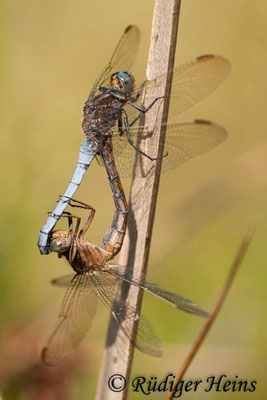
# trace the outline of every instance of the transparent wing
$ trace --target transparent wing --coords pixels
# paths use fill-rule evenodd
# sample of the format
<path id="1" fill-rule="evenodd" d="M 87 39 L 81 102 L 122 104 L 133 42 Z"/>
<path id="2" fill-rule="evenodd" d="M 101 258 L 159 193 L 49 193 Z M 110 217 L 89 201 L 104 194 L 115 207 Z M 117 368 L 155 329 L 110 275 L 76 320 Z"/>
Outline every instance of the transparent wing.
<path id="1" fill-rule="evenodd" d="M 121 72 L 125 71 L 130 72 L 137 50 L 139 42 L 140 36 L 139 30 L 136 26 L 130 25 L 125 30 L 112 55 L 111 59 L 95 82 L 89 94 L 89 98 L 93 97 L 100 86 L 109 86 L 110 77 L 112 73 L 120 71 Z"/>
<path id="2" fill-rule="evenodd" d="M 62 276 L 58 278 L 53 278 L 55 279 L 51 280 L 51 284 L 52 284 L 59 287 L 64 287 L 75 286 L 76 284 L 75 278 L 77 274 L 67 274 L 69 275 Z M 115 282 L 115 278 L 111 276 L 109 278 L 107 275 L 106 280 L 109 281 L 109 284 L 114 284 Z M 94 286 L 94 282 L 90 279 L 88 279 L 87 283 L 87 287 L 90 287 Z"/>
<path id="3" fill-rule="evenodd" d="M 76 347 L 83 339 L 86 333 L 89 329 L 96 310 L 97 299 L 93 290 L 91 290 L 91 284 L 90 277 L 84 274 L 79 274 L 72 280 L 65 294 L 59 315 L 56 327 L 42 351 L 42 358 L 45 364 L 52 366 L 56 365 L 63 361 L 70 351 Z"/>
<path id="4" fill-rule="evenodd" d="M 230 71 L 231 66 L 228 60 L 220 56 L 212 55 L 205 55 L 199 57 L 192 61 L 179 67 L 174 70 L 172 85 L 170 108 L 169 113 L 170 117 L 174 116 L 184 111 L 213 92 L 222 81 L 226 78 Z"/>
<path id="5" fill-rule="evenodd" d="M 161 343 L 151 323 L 142 315 L 137 315 L 135 309 L 126 302 L 120 301 L 115 290 L 110 286 L 106 276 L 102 273 L 93 276 L 95 284 L 95 289 L 99 298 L 106 306 L 112 310 L 113 317 L 122 329 L 125 335 L 132 341 L 131 333 L 132 331 L 132 325 L 138 320 L 138 330 L 136 340 L 133 344 L 141 351 L 152 356 L 159 357 L 162 355 L 162 348 Z"/>
<path id="6" fill-rule="evenodd" d="M 147 280 L 144 274 L 138 275 L 131 269 L 131 270 L 118 266 L 115 267 L 111 266 L 109 272 L 118 278 L 143 289 L 149 292 L 172 305 L 181 310 L 188 313 L 203 317 L 208 317 L 209 314 L 194 302 L 187 298 L 178 294 L 171 292 L 165 289 L 161 286 L 151 281 Z"/>
<path id="7" fill-rule="evenodd" d="M 221 56 L 213 55 L 203 55 L 187 63 L 173 69 L 173 74 L 169 114 L 169 118 L 175 117 L 180 113 L 184 111 L 213 92 L 227 76 L 231 70 L 231 66 L 228 60 Z M 136 85 L 132 97 L 135 97 L 138 92 L 141 100 L 144 90 L 153 86 L 160 84 L 160 80 L 165 79 L 165 74 L 152 81 L 147 80 Z M 133 108 L 128 106 L 127 113 L 130 121 L 134 120 L 138 114 L 138 111 Z M 152 97 L 148 102 L 149 103 L 153 101 Z"/>
<path id="8" fill-rule="evenodd" d="M 227 76 L 231 69 L 231 65 L 228 60 L 221 56 L 213 55 L 203 55 L 187 63 L 173 69 L 173 75 L 171 91 L 171 99 L 170 103 L 169 116 L 173 117 L 189 108 L 213 92 Z M 160 80 L 166 75 L 163 75 L 152 81 L 146 81 L 146 84 L 137 85 L 136 90 L 141 87 L 147 88 L 151 86 L 160 84 Z"/>
<path id="9" fill-rule="evenodd" d="M 65 275 L 58 278 L 55 278 L 51 280 L 51 284 L 56 285 L 54 286 L 65 287 L 72 286 L 76 285 L 76 283 L 74 279 L 76 276 L 76 274 L 67 274 L 69 275 Z"/>
<path id="10" fill-rule="evenodd" d="M 162 168 L 162 172 L 175 168 L 179 166 L 192 158 L 207 152 L 214 148 L 225 140 L 227 136 L 227 132 L 220 126 L 205 120 L 195 120 L 187 122 L 179 122 L 167 124 L 166 137 L 164 149 L 164 153 L 168 152 L 168 155 L 163 159 Z M 112 142 L 115 160 L 118 171 L 122 177 L 131 177 L 133 172 L 133 167 L 137 162 L 136 176 L 141 177 L 146 176 L 154 171 L 156 161 L 151 161 L 138 153 L 129 144 L 125 135 L 121 136 L 114 134 Z M 157 157 L 156 148 L 150 141 L 146 151 L 151 157 Z M 131 128 L 131 135 L 135 144 L 140 145 L 138 137 L 138 128 Z M 147 138 L 153 136 L 153 131 L 147 131 L 145 127 L 140 140 L 145 142 Z"/>

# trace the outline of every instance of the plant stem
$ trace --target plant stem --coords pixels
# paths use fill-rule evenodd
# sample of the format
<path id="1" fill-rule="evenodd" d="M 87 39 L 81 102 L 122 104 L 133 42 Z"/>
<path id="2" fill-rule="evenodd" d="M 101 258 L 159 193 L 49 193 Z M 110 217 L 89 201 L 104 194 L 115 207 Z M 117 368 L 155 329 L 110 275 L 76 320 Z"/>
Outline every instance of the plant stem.
<path id="1" fill-rule="evenodd" d="M 181 367 L 178 371 L 174 383 L 174 388 L 183 377 L 188 368 L 208 333 L 218 314 L 219 313 L 228 293 L 235 277 L 239 267 L 240 266 L 247 251 L 249 245 L 253 237 L 254 233 L 254 228 L 250 227 L 247 232 L 243 239 L 239 249 L 234 259 L 228 275 L 219 297 L 215 305 L 213 310 L 198 335 Z M 167 395 L 167 400 L 172 400 L 175 390 L 174 390 Z"/>
<path id="2" fill-rule="evenodd" d="M 180 5 L 180 0 L 155 0 L 150 47 L 147 72 L 149 79 L 154 79 L 162 75 L 165 77 L 156 86 L 148 88 L 144 101 L 145 107 L 151 104 L 151 100 L 164 95 L 164 99 L 160 101 L 161 107 L 153 107 L 145 117 L 146 126 L 153 128 L 153 136 L 140 143 L 140 149 L 146 152 L 153 146 L 158 157 L 163 153 L 166 126 L 162 126 L 167 120 L 170 92 L 176 45 Z M 128 270 L 132 269 L 137 273 L 145 273 L 147 267 L 155 213 L 160 176 L 161 162 L 157 161 L 154 173 L 140 179 L 133 178 L 131 188 L 129 206 L 128 233 L 123 246 L 120 264 L 127 265 Z M 112 392 L 108 386 L 108 379 L 114 374 L 120 374 L 129 382 L 131 368 L 133 356 L 133 345 L 137 331 L 136 323 L 132 323 L 132 331 L 131 340 L 125 340 L 125 335 L 111 316 L 108 332 L 105 352 L 100 372 L 96 400 L 123 400 L 127 398 L 127 386 L 122 392 Z M 142 296 L 142 291 L 125 283 L 121 287 L 119 296 L 125 301 L 129 301 L 138 314 L 141 308 Z M 157 125 L 155 128 L 155 120 Z"/>

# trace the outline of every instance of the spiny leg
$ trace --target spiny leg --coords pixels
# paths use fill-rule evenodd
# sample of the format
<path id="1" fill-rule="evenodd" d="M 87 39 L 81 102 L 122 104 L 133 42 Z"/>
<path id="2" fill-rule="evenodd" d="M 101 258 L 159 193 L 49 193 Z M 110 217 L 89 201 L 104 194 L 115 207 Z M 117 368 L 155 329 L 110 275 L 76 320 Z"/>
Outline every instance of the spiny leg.
<path id="1" fill-rule="evenodd" d="M 118 118 L 118 124 L 119 136 L 122 136 L 124 134 L 123 125 L 122 127 L 122 122 L 121 111 Z"/>
<path id="2" fill-rule="evenodd" d="M 81 230 L 80 231 L 78 236 L 80 237 L 84 235 L 88 229 L 94 217 L 95 213 L 95 209 L 89 205 L 85 203 L 78 200 L 71 198 L 73 199 L 68 199 L 70 200 L 69 205 L 72 207 L 80 208 L 90 210 L 90 212 L 89 216 L 85 222 Z M 78 234 L 78 229 L 80 224 L 81 218 L 79 218 L 79 224 L 78 221 L 76 226 L 75 233 L 76 234 Z M 68 198 L 65 196 L 64 196 L 64 197 Z"/>
<path id="3" fill-rule="evenodd" d="M 154 105 L 157 101 L 164 98 L 164 96 L 160 96 L 162 97 L 156 97 L 158 98 L 154 99 L 152 103 L 146 108 L 141 107 L 136 104 L 135 103 L 135 99 L 132 101 L 128 101 L 127 103 L 139 111 L 140 111 L 140 113 L 129 125 L 129 127 L 133 126 L 136 122 L 138 120 L 141 118 L 141 114 L 142 115 L 149 111 Z"/>
<path id="4" fill-rule="evenodd" d="M 73 199 L 71 201 L 78 204 L 71 204 L 70 202 L 70 206 L 75 207 L 77 207 L 85 209 L 90 210 L 90 213 L 78 235 L 79 237 L 84 236 L 90 226 L 95 214 L 95 209 L 91 206 L 83 202 Z M 75 232 L 78 233 L 78 232 L 79 231 Z"/>
<path id="5" fill-rule="evenodd" d="M 144 81 L 140 88 L 136 94 L 136 96 L 134 97 L 132 97 L 132 102 L 134 102 L 134 103 L 138 101 L 139 98 L 143 91 L 145 85 L 147 81 Z"/>
<path id="6" fill-rule="evenodd" d="M 125 110 L 121 110 L 124 114 L 124 123 L 126 131 L 127 138 L 130 145 L 138 152 L 146 157 L 150 160 L 153 161 L 161 159 L 167 156 L 169 154 L 167 153 L 159 157 L 155 157 L 155 158 L 150 156 L 144 152 L 138 147 L 134 144 L 132 138 L 130 134 L 130 127 L 128 122 L 128 118 L 127 114 Z"/>
<path id="7" fill-rule="evenodd" d="M 62 218 L 68 218 L 69 222 L 69 231 L 72 235 L 73 231 L 73 219 L 77 219 L 76 224 L 75 231 L 74 229 L 74 233 L 75 235 L 76 233 L 77 235 L 81 220 L 81 217 L 74 215 L 68 212 L 64 212 L 61 217 Z"/>
<path id="8" fill-rule="evenodd" d="M 78 237 L 84 236 L 84 235 L 87 231 L 90 226 L 95 214 L 95 209 L 91 207 L 88 209 L 90 209 L 90 213 L 82 228 L 79 233 Z"/>
<path id="9" fill-rule="evenodd" d="M 61 198 L 59 199 L 66 198 L 68 202 L 68 203 L 71 207 L 82 208 L 92 210 L 94 210 L 94 208 L 87 204 L 78 200 L 71 198 L 70 198 L 66 196 L 62 195 L 58 197 Z M 76 204 L 71 204 L 73 203 L 78 203 Z"/>
<path id="10" fill-rule="evenodd" d="M 80 218 L 78 217 L 77 217 L 71 214 L 70 212 L 64 211 L 61 216 L 61 218 L 68 218 L 69 232 L 72 233 L 73 229 L 73 218 Z M 53 212 L 48 212 L 49 217 L 52 213 Z"/>
<path id="11" fill-rule="evenodd" d="M 63 217 L 68 218 L 69 232 L 72 233 L 73 231 L 73 217 L 70 212 L 64 211 L 61 217 Z"/>

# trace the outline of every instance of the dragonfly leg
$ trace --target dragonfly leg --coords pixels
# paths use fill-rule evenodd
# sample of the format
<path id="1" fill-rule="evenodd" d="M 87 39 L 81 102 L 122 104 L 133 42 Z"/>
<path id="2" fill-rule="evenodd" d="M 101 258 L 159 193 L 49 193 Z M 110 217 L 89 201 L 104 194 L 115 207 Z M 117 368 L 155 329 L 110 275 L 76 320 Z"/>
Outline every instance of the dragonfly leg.
<path id="1" fill-rule="evenodd" d="M 68 204 L 72 207 L 88 209 L 94 209 L 94 208 L 87 204 L 78 200 L 65 196 L 59 196 L 61 200 L 61 198 L 67 198 L 68 200 Z"/>
<path id="2" fill-rule="evenodd" d="M 139 98 L 143 91 L 144 87 L 146 83 L 146 80 L 141 86 L 135 97 L 132 98 L 132 100 L 134 103 L 138 101 Z"/>
<path id="3" fill-rule="evenodd" d="M 90 213 L 82 228 L 79 233 L 79 237 L 84 236 L 84 235 L 87 231 L 90 226 L 95 214 L 95 209 L 91 207 L 90 208 L 89 207 Z"/>
<path id="4" fill-rule="evenodd" d="M 144 107 L 139 106 L 132 101 L 134 100 L 131 100 L 127 101 L 127 105 L 128 104 L 135 108 L 139 111 L 143 113 L 145 113 L 149 111 L 157 101 L 164 98 L 164 96 L 160 96 L 153 100 L 153 102 L 146 108 L 142 108 Z"/>
<path id="5" fill-rule="evenodd" d="M 143 108 L 135 104 L 136 99 L 132 99 L 132 100 L 127 103 L 141 112 L 140 113 L 129 125 L 130 127 L 136 123 L 141 117 L 141 115 L 142 115 L 150 110 L 154 105 L 157 101 L 164 98 L 164 96 L 160 96 L 162 97 L 158 97 L 155 99 L 153 101 L 147 108 Z"/>
<path id="6" fill-rule="evenodd" d="M 125 100 L 125 95 L 123 94 L 118 93 L 120 92 L 116 92 L 115 93 L 114 88 L 110 88 L 106 91 L 109 92 L 110 95 L 119 100 L 123 100 L 121 101 Z"/>
<path id="7" fill-rule="evenodd" d="M 71 219 L 75 218 L 79 218 L 80 217 L 73 216 L 70 212 L 64 211 L 61 216 L 62 219 L 63 217 L 68 218 L 69 231 L 72 232 L 73 228 L 73 220 Z M 53 213 L 51 212 L 46 213 L 50 216 Z"/>
<path id="8" fill-rule="evenodd" d="M 118 118 L 118 124 L 119 136 L 121 136 L 125 133 L 124 132 L 122 124 L 122 120 L 121 113 Z"/>
<path id="9" fill-rule="evenodd" d="M 95 213 L 95 209 L 89 205 L 85 203 L 78 200 L 72 198 L 68 198 L 65 196 L 69 201 L 69 206 L 73 207 L 86 209 L 90 210 L 90 214 L 79 233 L 79 237 L 84 235 L 88 229 L 94 217 Z M 74 216 L 67 212 L 65 212 L 65 213 L 74 218 L 77 218 L 77 222 L 75 230 L 75 235 L 76 233 L 77 235 L 81 220 L 81 218 L 80 217 Z M 62 196 L 59 197 L 62 198 Z"/>
<path id="10" fill-rule="evenodd" d="M 61 216 L 61 218 L 68 218 L 69 228 L 69 233 L 72 233 L 73 231 L 73 219 L 77 219 L 76 224 L 75 231 L 74 231 L 76 235 L 78 232 L 81 220 L 82 219 L 78 216 L 77 216 L 65 211 Z"/>
<path id="11" fill-rule="evenodd" d="M 128 122 L 128 118 L 127 114 L 125 110 L 121 110 L 124 114 L 124 123 L 126 131 L 127 138 L 130 145 L 137 151 L 141 154 L 148 158 L 149 160 L 153 161 L 161 159 L 167 156 L 169 154 L 167 153 L 159 157 L 152 157 L 150 156 L 146 153 L 142 151 L 139 147 L 134 144 L 132 138 L 130 134 L 130 127 Z"/>
<path id="12" fill-rule="evenodd" d="M 73 229 L 73 217 L 70 212 L 64 211 L 62 215 L 62 217 L 64 217 L 68 218 L 69 232 L 72 233 Z"/>

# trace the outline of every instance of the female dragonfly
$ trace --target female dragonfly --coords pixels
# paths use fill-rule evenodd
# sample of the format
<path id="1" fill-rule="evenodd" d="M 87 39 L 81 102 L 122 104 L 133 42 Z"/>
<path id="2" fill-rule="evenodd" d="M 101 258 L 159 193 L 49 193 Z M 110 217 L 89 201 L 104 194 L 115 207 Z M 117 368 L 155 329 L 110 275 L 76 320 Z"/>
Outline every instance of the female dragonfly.
<path id="1" fill-rule="evenodd" d="M 170 292 L 159 285 L 147 280 L 144 275 L 140 277 L 135 276 L 133 272 L 125 271 L 122 267 L 108 264 L 120 250 L 125 233 L 114 229 L 108 241 L 103 241 L 101 247 L 91 244 L 84 236 L 92 221 L 95 211 L 92 207 L 74 199 L 69 199 L 70 206 L 89 210 L 89 216 L 79 232 L 81 218 L 72 214 L 64 212 L 62 216 L 69 219 L 69 231 L 57 230 L 52 232 L 49 238 L 49 251 L 57 252 L 59 257 L 65 257 L 74 271 L 75 275 L 61 277 L 51 282 L 59 286 L 68 286 L 60 311 L 56 327 L 42 351 L 42 359 L 47 365 L 54 366 L 62 362 L 71 350 L 78 346 L 89 329 L 95 313 L 98 299 L 111 310 L 113 316 L 122 329 L 124 336 L 131 340 L 131 329 L 133 324 L 138 323 L 138 331 L 136 341 L 132 343 L 141 351 L 150 355 L 158 357 L 162 354 L 161 343 L 151 323 L 142 315 L 137 314 L 135 309 L 127 302 L 120 300 L 114 287 L 114 283 L 118 280 L 127 282 L 151 293 L 179 309 L 188 313 L 207 318 L 207 313 L 195 303 L 188 299 L 175 293 Z M 76 225 L 74 228 L 74 220 L 76 220 Z"/>
<path id="2" fill-rule="evenodd" d="M 134 26 L 128 26 L 118 44 L 109 62 L 94 84 L 84 107 L 84 113 L 82 127 L 86 137 L 80 149 L 77 165 L 71 180 L 64 194 L 40 231 L 38 245 L 41 254 L 49 254 L 50 250 L 48 245 L 49 235 L 79 186 L 84 175 L 95 156 L 99 155 L 108 173 L 110 164 L 106 162 L 105 152 L 109 148 L 116 161 L 119 173 L 123 176 L 131 176 L 133 169 L 134 162 L 139 162 L 141 166 L 144 157 L 150 160 L 152 168 L 158 158 L 153 153 L 153 144 L 149 150 L 149 154 L 141 151 L 139 147 L 140 142 L 153 134 L 144 127 L 137 126 L 137 122 L 142 114 L 148 111 L 156 104 L 160 104 L 160 98 L 153 99 L 149 107 L 145 109 L 140 102 L 144 89 L 157 83 L 158 79 L 151 81 L 146 81 L 136 85 L 134 77 L 130 72 L 136 53 L 139 41 L 139 29 Z M 174 69 L 169 114 L 169 121 L 188 108 L 212 92 L 224 79 L 230 71 L 230 64 L 224 57 L 211 55 L 205 55 L 197 58 L 189 63 Z M 206 152 L 224 141 L 227 135 L 223 128 L 213 123 L 202 120 L 196 120 L 189 122 L 168 122 L 166 131 L 165 152 L 163 163 L 163 171 L 180 165 L 191 158 Z M 144 132 L 142 136 L 138 136 L 140 129 Z M 143 169 L 139 168 L 140 174 L 144 176 Z"/>

